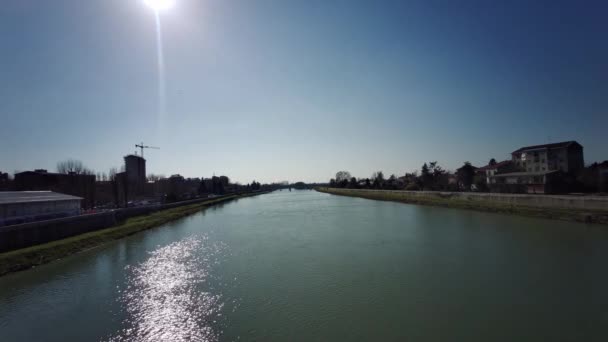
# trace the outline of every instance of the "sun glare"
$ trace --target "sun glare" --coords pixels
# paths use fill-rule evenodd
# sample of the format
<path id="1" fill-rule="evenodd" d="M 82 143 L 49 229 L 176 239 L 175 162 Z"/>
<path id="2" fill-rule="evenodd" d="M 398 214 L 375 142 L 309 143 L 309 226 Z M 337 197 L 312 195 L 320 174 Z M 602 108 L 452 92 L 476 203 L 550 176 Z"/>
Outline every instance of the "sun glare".
<path id="1" fill-rule="evenodd" d="M 175 0 L 143 0 L 145 4 L 156 11 L 165 10 L 170 8 L 174 6 L 175 4 Z"/>

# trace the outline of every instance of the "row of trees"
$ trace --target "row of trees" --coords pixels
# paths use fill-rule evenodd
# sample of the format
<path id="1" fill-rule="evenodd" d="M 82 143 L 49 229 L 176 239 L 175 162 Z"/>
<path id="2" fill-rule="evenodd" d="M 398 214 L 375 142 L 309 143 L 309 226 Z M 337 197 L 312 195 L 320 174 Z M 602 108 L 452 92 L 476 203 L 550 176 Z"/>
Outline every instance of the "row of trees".
<path id="1" fill-rule="evenodd" d="M 475 183 L 477 189 L 481 190 L 485 189 L 485 182 L 482 176 L 476 177 L 475 170 L 477 169 L 469 162 L 465 162 L 456 172 L 452 174 L 448 172 L 435 161 L 424 163 L 421 167 L 420 172 L 407 173 L 403 176 L 399 177 L 393 174 L 386 179 L 382 171 L 374 172 L 370 178 L 355 178 L 347 171 L 341 171 L 337 172 L 335 177 L 330 180 L 329 187 L 361 189 L 380 189 L 395 190 L 399 189 L 412 190 L 435 190 L 458 191 L 470 191 Z"/>
<path id="2" fill-rule="evenodd" d="M 57 172 L 64 174 L 75 174 L 79 175 L 81 174 L 88 175 L 92 175 L 95 173 L 91 169 L 87 168 L 81 161 L 73 159 L 69 159 L 64 161 L 58 162 L 57 167 Z"/>

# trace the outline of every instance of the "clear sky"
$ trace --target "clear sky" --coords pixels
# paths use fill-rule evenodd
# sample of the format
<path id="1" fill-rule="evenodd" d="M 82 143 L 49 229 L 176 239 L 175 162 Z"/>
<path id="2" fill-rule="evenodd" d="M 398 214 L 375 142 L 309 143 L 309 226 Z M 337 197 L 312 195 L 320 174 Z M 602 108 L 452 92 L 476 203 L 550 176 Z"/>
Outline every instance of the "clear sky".
<path id="1" fill-rule="evenodd" d="M 423 162 L 435 160 L 450 170 L 469 160 L 480 167 L 493 157 L 500 160 L 520 146 L 575 139 L 584 146 L 586 163 L 608 159 L 608 1 L 500 1 L 210 0 L 178 0 L 175 7 L 161 13 L 165 67 L 166 110 L 159 110 L 155 15 L 141 0 L 3 0 L 0 5 L 0 170 L 54 169 L 57 161 L 69 158 L 79 159 L 98 172 L 122 165 L 122 156 L 135 150 L 134 144 L 141 141 L 162 149 L 146 151 L 149 172 L 197 177 L 225 174 L 238 181 L 328 181 L 338 170 L 347 170 L 357 177 L 368 177 L 375 171 L 400 174 L 418 169 Z"/>

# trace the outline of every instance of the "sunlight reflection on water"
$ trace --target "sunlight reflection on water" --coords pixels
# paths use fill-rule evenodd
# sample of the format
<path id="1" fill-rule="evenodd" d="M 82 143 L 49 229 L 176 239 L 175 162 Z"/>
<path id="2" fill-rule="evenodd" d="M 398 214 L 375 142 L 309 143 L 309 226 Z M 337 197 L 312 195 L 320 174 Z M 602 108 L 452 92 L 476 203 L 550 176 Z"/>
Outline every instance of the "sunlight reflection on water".
<path id="1" fill-rule="evenodd" d="M 207 292 L 202 289 L 210 276 L 210 269 L 219 263 L 219 257 L 226 248 L 223 244 L 209 242 L 207 237 L 196 237 L 176 242 L 152 252 L 148 260 L 139 265 L 127 267 L 127 284 L 119 298 L 127 315 L 123 323 L 124 328 L 107 340 L 109 341 L 217 341 L 220 335 L 213 327 L 220 316 L 223 305 L 220 295 Z"/>

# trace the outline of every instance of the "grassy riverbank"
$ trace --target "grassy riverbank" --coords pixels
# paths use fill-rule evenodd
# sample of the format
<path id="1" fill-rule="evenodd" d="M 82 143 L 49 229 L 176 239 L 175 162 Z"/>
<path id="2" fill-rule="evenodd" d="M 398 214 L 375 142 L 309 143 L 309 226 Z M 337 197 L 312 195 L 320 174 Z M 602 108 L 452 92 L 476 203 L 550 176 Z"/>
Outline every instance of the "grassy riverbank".
<path id="1" fill-rule="evenodd" d="M 236 199 L 259 194 L 259 193 L 251 194 L 235 195 L 184 206 L 168 209 L 147 215 L 130 218 L 115 226 L 47 243 L 0 254 L 0 276 L 13 272 L 27 269 L 75 254 L 136 233 L 170 222 L 197 212 L 207 207 Z"/>
<path id="2" fill-rule="evenodd" d="M 413 204 L 428 205 L 491 212 L 520 215 L 524 216 L 592 223 L 608 224 L 608 211 L 564 208 L 557 208 L 530 206 L 496 202 L 488 200 L 475 200 L 459 198 L 442 194 L 438 192 L 432 195 L 422 194 L 411 194 L 405 191 L 379 190 L 365 190 L 333 188 L 316 188 L 317 191 L 336 195 L 365 198 L 375 200 L 392 201 Z"/>

